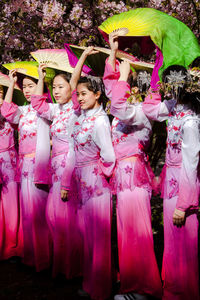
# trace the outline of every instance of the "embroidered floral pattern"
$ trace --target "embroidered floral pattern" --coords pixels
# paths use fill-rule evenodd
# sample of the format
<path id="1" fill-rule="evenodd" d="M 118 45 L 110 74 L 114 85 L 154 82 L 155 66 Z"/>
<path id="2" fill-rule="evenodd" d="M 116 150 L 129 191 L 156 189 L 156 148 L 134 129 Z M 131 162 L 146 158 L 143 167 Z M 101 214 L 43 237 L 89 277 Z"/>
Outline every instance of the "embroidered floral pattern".
<path id="1" fill-rule="evenodd" d="M 130 138 L 130 136 L 134 136 L 136 129 L 137 131 L 137 126 L 133 125 L 128 125 L 125 123 L 121 121 L 117 118 L 114 118 L 113 120 L 111 129 L 112 133 L 112 137 L 113 145 L 114 145 L 118 144 L 122 142 L 126 142 L 127 138 Z"/>
<path id="2" fill-rule="evenodd" d="M 168 148 L 167 150 L 169 154 L 169 151 L 174 151 L 174 152 L 179 154 L 181 152 L 182 142 L 182 136 L 183 130 L 182 132 L 183 122 L 185 118 L 186 120 L 186 117 L 194 115 L 194 112 L 189 109 L 188 109 L 182 105 L 177 105 L 177 107 L 172 112 L 169 117 L 167 131 L 168 131 L 167 144 Z"/>
<path id="3" fill-rule="evenodd" d="M 20 116 L 19 125 L 18 131 L 19 131 L 20 142 L 22 142 L 26 139 L 28 138 L 32 139 L 32 140 L 36 138 L 37 134 L 37 119 L 38 119 L 36 111 L 33 109 L 31 105 L 29 105 L 23 107 L 23 112 Z M 35 140 L 34 142 L 36 142 Z"/>
<path id="4" fill-rule="evenodd" d="M 9 122 L 8 122 L 3 118 L 1 114 L 0 115 L 0 137 L 6 136 L 10 136 L 8 135 L 13 134 L 13 130 L 14 131 Z"/>
<path id="5" fill-rule="evenodd" d="M 75 150 L 78 151 L 79 147 L 82 148 L 83 148 L 87 145 L 89 147 L 91 147 L 92 143 L 92 133 L 94 128 L 96 117 L 93 116 L 93 117 L 84 118 L 82 122 L 75 122 L 73 137 L 74 137 Z"/>
<path id="6" fill-rule="evenodd" d="M 13 181 L 15 180 L 16 168 L 16 151 L 14 150 L 8 150 L 8 151 L 0 153 L 0 182 L 5 186 L 9 183 L 7 182 Z"/>
<path id="7" fill-rule="evenodd" d="M 68 136 L 69 128 L 71 125 L 74 118 L 74 111 L 71 106 L 72 106 L 71 103 L 67 103 L 67 104 L 57 106 L 52 117 L 53 122 L 52 123 L 50 126 L 51 133 L 52 137 L 61 135 L 64 136 Z"/>
<path id="8" fill-rule="evenodd" d="M 132 168 L 127 165 L 125 168 L 125 172 L 127 173 L 131 173 L 132 172 Z"/>

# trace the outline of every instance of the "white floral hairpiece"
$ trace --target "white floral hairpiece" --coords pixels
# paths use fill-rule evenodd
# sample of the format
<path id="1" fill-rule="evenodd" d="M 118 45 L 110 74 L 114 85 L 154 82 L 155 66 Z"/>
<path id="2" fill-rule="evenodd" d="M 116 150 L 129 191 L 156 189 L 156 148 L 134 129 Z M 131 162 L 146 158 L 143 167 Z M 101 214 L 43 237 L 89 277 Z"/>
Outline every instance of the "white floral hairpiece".
<path id="1" fill-rule="evenodd" d="M 167 75 L 166 77 L 168 84 L 173 85 L 178 85 L 179 87 L 183 87 L 187 80 L 188 80 L 188 76 L 185 74 L 180 70 L 181 71 L 170 71 L 170 75 Z"/>
<path id="2" fill-rule="evenodd" d="M 137 83 L 140 91 L 142 92 L 145 85 L 146 85 L 145 91 L 146 90 L 148 90 L 150 85 L 151 80 L 151 76 L 148 72 L 144 71 L 145 72 L 139 72 L 138 76 L 137 77 Z"/>

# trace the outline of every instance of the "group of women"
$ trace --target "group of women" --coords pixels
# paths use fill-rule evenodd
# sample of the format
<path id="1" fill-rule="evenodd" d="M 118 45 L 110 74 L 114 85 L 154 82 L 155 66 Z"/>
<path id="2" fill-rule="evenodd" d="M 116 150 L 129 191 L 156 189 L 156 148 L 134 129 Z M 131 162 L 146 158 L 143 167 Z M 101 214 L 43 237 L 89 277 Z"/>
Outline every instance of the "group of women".
<path id="1" fill-rule="evenodd" d="M 112 284 L 118 277 L 120 281 L 120 292 L 114 296 L 114 300 L 145 299 L 152 297 L 166 300 L 199 299 L 198 254 L 198 223 L 197 219 L 199 190 L 199 179 L 198 175 L 200 142 L 200 99 L 197 94 L 188 94 L 183 90 L 187 80 L 187 71 L 181 66 L 172 66 L 163 73 L 163 82 L 169 81 L 171 72 L 181 72 L 184 84 L 176 90 L 176 98 L 162 102 L 159 90 L 150 90 L 144 102 L 129 103 L 130 91 L 129 79 L 130 75 L 130 64 L 126 61 L 120 63 L 115 59 L 118 48 L 118 37 L 114 32 L 110 37 L 111 54 L 106 62 L 103 80 L 104 86 L 99 78 L 88 76 L 80 78 L 82 67 L 88 55 L 96 53 L 92 47 L 88 47 L 81 56 L 70 79 L 64 72 L 55 76 L 52 83 L 53 95 L 57 103 L 49 103 L 44 90 L 45 64 L 38 67 L 39 79 L 37 83 L 33 78 L 24 76 L 22 89 L 28 105 L 18 106 L 12 102 L 14 86 L 18 79 L 18 73 L 14 70 L 10 71 L 10 85 L 5 96 L 1 92 L 0 163 L 1 197 L 0 223 L 0 259 L 7 259 L 13 256 L 21 256 L 23 263 L 35 267 L 37 271 L 53 266 L 53 276 L 63 272 L 67 279 L 83 275 L 83 290 L 81 295 L 97 300 L 110 299 L 112 292 Z M 150 201 L 155 179 L 146 154 L 150 139 L 153 120 L 159 121 L 168 120 L 168 131 L 166 160 L 159 185 L 162 193 L 164 212 L 164 248 L 162 272 L 162 283 L 155 257 L 151 224 L 151 210 Z M 111 245 L 112 194 L 116 195 L 117 232 L 119 267 L 118 272 L 113 264 Z M 105 86 L 106 95 L 111 101 L 111 113 L 114 117 L 111 127 L 108 117 L 103 108 Z M 17 124 L 19 133 L 19 150 L 17 155 L 15 148 L 14 129 Z M 18 181 L 19 183 L 19 204 L 18 201 Z"/>

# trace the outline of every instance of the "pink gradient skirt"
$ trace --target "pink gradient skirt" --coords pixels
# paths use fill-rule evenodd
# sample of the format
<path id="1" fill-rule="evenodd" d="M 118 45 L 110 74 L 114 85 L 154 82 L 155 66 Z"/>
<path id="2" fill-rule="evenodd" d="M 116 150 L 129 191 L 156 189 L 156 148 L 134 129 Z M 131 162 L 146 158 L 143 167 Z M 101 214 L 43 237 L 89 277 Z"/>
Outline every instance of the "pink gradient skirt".
<path id="1" fill-rule="evenodd" d="M 11 150 L 4 152 L 0 153 L 0 176 L 1 180 L 0 193 L 0 259 L 7 259 L 13 256 L 22 256 L 22 250 L 23 242 L 22 237 L 20 231 L 20 214 L 19 209 L 18 190 L 18 186 L 15 180 L 16 153 L 15 150 Z"/>
<path id="2" fill-rule="evenodd" d="M 51 241 L 50 234 L 47 223 L 45 215 L 48 193 L 45 189 L 37 188 L 33 182 L 34 174 L 34 158 L 30 158 L 24 157 L 22 164 L 21 176 L 20 197 L 20 203 L 22 223 L 23 240 L 24 244 L 23 255 L 23 263 L 31 266 L 35 266 L 36 270 L 40 271 L 44 269 L 49 268 L 51 261 Z"/>
<path id="3" fill-rule="evenodd" d="M 46 212 L 46 216 L 51 235 L 53 242 L 53 278 L 59 273 L 65 274 L 66 278 L 68 279 L 82 275 L 83 244 L 83 239 L 80 228 L 79 224 L 80 218 L 80 211 L 78 208 L 76 201 L 74 201 L 74 197 L 69 192 L 69 198 L 67 202 L 62 202 L 60 193 L 61 189 L 61 179 L 65 166 L 66 156 L 64 153 L 53 158 L 51 163 L 53 172 L 52 181 L 52 186 L 48 198 Z"/>
<path id="4" fill-rule="evenodd" d="M 172 219 L 177 200 L 177 196 L 164 199 L 163 207 L 164 213 L 164 249 L 162 271 L 162 277 L 164 284 L 164 291 L 163 300 L 190 300 L 192 299 L 199 300 L 199 281 L 198 258 L 198 228 L 197 211 L 191 211 L 186 218 L 185 226 L 179 227 L 173 225 Z"/>

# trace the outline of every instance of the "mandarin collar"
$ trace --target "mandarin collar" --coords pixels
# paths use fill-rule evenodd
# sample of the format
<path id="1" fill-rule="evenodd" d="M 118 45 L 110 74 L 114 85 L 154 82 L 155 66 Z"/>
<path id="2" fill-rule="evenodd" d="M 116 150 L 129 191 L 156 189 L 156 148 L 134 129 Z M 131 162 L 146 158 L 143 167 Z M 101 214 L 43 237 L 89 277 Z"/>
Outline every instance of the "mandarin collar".
<path id="1" fill-rule="evenodd" d="M 59 106 L 61 110 L 64 110 L 68 108 L 72 108 L 73 104 L 72 100 L 67 101 L 69 102 L 63 104 L 59 104 Z"/>
<path id="2" fill-rule="evenodd" d="M 99 106 L 99 107 L 91 109 L 85 110 L 81 110 L 81 114 L 86 117 L 90 117 L 97 114 L 102 112 L 103 110 L 104 112 L 102 105 Z"/>

